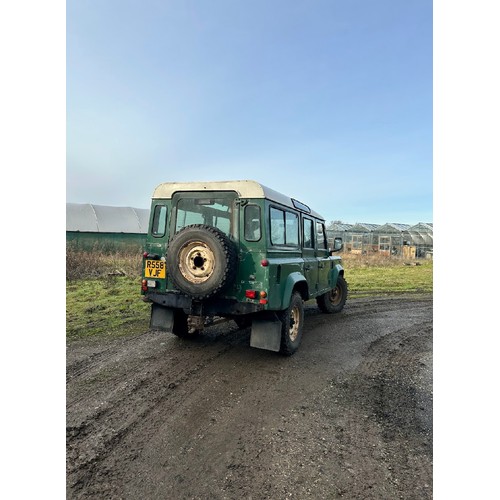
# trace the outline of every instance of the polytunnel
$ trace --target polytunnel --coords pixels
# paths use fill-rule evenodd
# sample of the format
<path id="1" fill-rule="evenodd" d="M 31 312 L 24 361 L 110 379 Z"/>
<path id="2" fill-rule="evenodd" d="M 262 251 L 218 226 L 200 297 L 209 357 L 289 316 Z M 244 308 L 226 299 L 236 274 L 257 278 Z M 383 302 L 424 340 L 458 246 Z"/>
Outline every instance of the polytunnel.
<path id="1" fill-rule="evenodd" d="M 115 250 L 128 248 L 129 249 L 143 246 L 147 232 L 150 210 L 130 207 L 119 207 L 88 204 L 66 203 L 66 242 L 76 247 L 83 249 Z"/>

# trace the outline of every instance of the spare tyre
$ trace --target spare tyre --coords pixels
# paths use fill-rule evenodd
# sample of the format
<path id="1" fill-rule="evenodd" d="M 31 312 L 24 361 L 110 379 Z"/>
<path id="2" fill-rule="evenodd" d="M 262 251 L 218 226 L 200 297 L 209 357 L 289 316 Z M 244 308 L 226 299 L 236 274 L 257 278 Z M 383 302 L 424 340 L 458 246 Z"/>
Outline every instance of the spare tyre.
<path id="1" fill-rule="evenodd" d="M 172 237 L 166 257 L 167 271 L 175 286 L 187 295 L 197 299 L 202 299 L 210 297 L 226 289 L 234 280 L 236 274 L 237 256 L 235 246 L 223 232 L 216 228 L 205 225 L 191 225 L 183 228 Z"/>

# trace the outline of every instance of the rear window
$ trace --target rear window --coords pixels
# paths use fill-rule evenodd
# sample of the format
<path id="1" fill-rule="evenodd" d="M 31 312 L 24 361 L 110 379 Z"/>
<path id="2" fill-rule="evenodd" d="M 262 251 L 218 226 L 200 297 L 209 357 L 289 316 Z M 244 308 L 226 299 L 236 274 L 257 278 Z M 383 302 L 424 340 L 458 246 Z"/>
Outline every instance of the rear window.
<path id="1" fill-rule="evenodd" d="M 232 200 L 228 199 L 208 198 L 183 198 L 178 201 L 177 208 L 175 231 L 179 231 L 183 227 L 195 224 L 202 224 L 218 228 L 227 235 L 230 235 L 231 226 Z"/>

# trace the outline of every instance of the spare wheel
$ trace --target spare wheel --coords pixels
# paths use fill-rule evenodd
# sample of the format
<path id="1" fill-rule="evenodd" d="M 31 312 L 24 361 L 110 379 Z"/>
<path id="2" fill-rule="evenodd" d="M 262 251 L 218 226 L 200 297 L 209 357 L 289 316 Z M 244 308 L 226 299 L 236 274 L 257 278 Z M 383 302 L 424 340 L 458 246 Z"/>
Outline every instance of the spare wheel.
<path id="1" fill-rule="evenodd" d="M 194 298 L 201 299 L 210 297 L 222 291 L 235 280 L 237 256 L 235 246 L 223 232 L 216 228 L 205 225 L 191 225 L 183 228 L 172 237 L 166 257 L 167 271 L 176 287 L 186 294 Z"/>

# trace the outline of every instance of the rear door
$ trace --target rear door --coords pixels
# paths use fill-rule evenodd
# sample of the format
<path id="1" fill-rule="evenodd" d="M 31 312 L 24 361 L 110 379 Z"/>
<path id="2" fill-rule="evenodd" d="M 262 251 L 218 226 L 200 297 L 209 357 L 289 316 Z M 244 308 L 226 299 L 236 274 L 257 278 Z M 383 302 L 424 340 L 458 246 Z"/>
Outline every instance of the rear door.
<path id="1" fill-rule="evenodd" d="M 307 281 L 310 295 L 314 295 L 316 293 L 318 281 L 318 261 L 316 255 L 315 221 L 311 218 L 303 215 L 302 220 L 302 250 L 304 262 L 304 275 Z"/>

